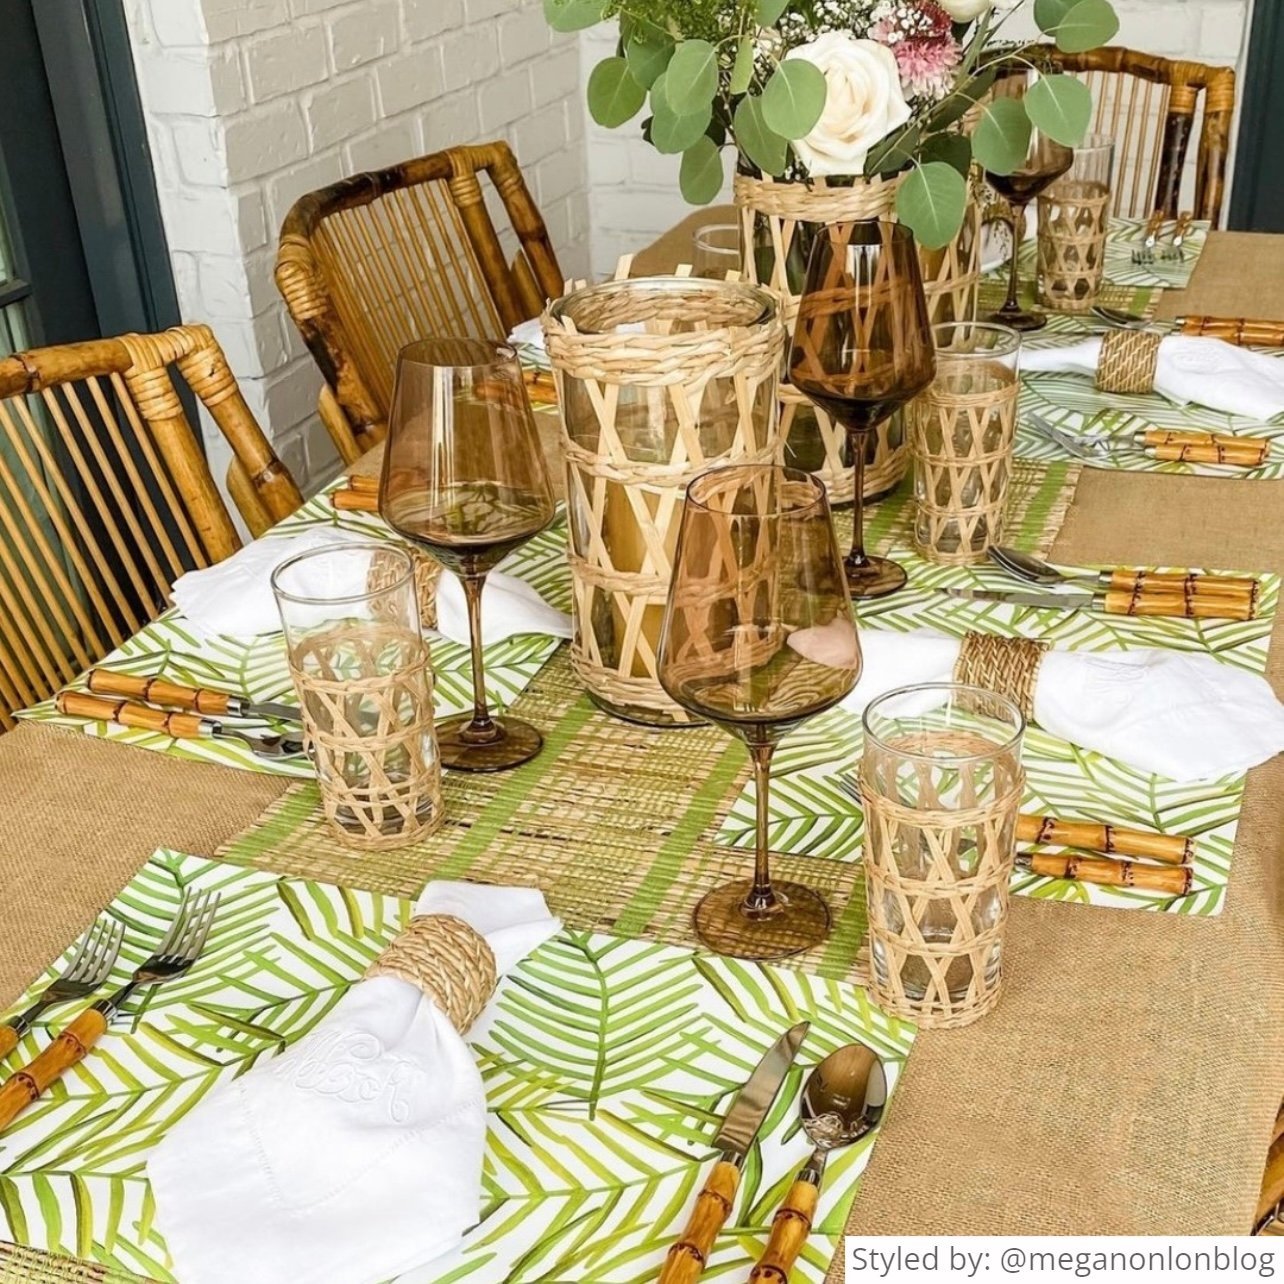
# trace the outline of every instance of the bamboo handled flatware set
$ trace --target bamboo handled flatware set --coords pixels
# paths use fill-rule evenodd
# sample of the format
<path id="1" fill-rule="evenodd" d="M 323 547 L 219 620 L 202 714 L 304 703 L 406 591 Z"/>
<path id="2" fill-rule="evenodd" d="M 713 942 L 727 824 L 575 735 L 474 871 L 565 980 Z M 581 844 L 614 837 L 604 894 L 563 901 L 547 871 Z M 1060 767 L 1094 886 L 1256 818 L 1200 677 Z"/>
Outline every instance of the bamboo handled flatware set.
<path id="1" fill-rule="evenodd" d="M 136 967 L 128 982 L 81 1012 L 33 1060 L 9 1074 L 0 1085 L 0 1132 L 69 1069 L 86 1058 L 108 1028 L 111 1021 L 139 988 L 159 985 L 185 975 L 199 959 L 218 910 L 219 896 L 203 891 L 185 899 L 152 954 Z M 53 981 L 27 1010 L 0 1029 L 0 1059 L 12 1052 L 45 1008 L 90 996 L 106 984 L 119 957 L 124 929 L 120 923 L 100 921 L 93 926 L 60 976 Z"/>

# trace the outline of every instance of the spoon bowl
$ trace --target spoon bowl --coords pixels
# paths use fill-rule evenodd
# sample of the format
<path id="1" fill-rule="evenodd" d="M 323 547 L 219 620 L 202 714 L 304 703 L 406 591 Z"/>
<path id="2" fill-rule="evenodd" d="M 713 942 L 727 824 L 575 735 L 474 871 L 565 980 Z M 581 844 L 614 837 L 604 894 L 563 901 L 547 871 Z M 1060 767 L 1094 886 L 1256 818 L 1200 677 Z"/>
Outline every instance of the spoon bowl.
<path id="1" fill-rule="evenodd" d="M 783 1205 L 776 1211 L 767 1248 L 750 1275 L 750 1284 L 785 1284 L 810 1231 L 828 1154 L 835 1149 L 855 1143 L 880 1123 L 887 1100 L 887 1079 L 882 1061 L 870 1048 L 855 1042 L 835 1050 L 812 1070 L 801 1093 L 800 1110 L 803 1127 L 815 1150 L 799 1172 Z"/>
<path id="2" fill-rule="evenodd" d="M 987 550 L 990 560 L 1011 576 L 1032 584 L 1049 586 L 1065 582 L 1069 577 L 1035 556 L 1008 547 L 992 546 Z"/>

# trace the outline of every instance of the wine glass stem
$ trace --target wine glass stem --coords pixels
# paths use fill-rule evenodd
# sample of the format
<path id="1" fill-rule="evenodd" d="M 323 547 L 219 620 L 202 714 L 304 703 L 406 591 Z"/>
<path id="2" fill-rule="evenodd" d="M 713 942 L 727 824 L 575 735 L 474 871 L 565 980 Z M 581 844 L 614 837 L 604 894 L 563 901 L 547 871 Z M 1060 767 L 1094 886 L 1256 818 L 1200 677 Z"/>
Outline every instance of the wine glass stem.
<path id="1" fill-rule="evenodd" d="M 486 693 L 481 621 L 481 600 L 486 574 L 469 574 L 461 577 L 468 611 L 474 708 L 472 721 L 468 729 L 472 733 L 495 733 L 498 729 L 490 716 Z"/>
<path id="2" fill-rule="evenodd" d="M 746 902 L 746 908 L 755 913 L 764 913 L 776 909 L 777 899 L 770 882 L 768 843 L 770 768 L 775 749 L 775 742 L 751 743 L 749 747 L 754 769 L 756 800 L 755 864 L 753 884 Z"/>
<path id="3" fill-rule="evenodd" d="M 1003 306 L 1002 312 L 1019 312 L 1019 254 L 1025 219 L 1025 204 L 1012 203 L 1011 208 L 1012 248 L 1009 267 L 1009 277 L 1007 297 Z"/>
<path id="4" fill-rule="evenodd" d="M 868 561 L 864 546 L 864 500 L 866 437 L 864 433 L 848 433 L 853 463 L 853 530 L 851 547 L 846 562 L 847 567 L 858 568 L 867 565 Z"/>

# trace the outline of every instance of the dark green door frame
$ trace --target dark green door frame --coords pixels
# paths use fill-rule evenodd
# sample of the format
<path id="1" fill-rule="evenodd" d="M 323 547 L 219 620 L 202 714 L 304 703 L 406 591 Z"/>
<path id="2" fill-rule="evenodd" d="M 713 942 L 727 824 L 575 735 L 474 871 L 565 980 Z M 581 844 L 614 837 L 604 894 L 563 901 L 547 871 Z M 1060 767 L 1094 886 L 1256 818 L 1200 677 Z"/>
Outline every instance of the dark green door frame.
<path id="1" fill-rule="evenodd" d="M 0 156 L 3 160 L 6 225 L 11 229 L 30 343 L 61 343 L 133 331 L 159 330 L 179 322 L 180 317 L 138 92 L 122 0 L 0 0 L 0 84 L 5 85 L 5 110 L 0 113 Z"/>
<path id="2" fill-rule="evenodd" d="M 1284 7 L 1279 0 L 1256 0 L 1248 41 L 1229 221 L 1232 229 L 1284 233 Z"/>

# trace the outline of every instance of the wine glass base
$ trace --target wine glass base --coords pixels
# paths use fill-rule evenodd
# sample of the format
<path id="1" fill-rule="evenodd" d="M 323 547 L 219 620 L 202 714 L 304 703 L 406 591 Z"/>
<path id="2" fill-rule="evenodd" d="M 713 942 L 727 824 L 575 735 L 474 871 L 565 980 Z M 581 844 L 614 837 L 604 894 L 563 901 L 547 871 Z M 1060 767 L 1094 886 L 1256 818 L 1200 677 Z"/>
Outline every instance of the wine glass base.
<path id="1" fill-rule="evenodd" d="M 543 737 L 536 728 L 522 720 L 509 717 L 493 719 L 500 734 L 494 739 L 481 741 L 467 733 L 473 722 L 471 715 L 460 715 L 437 723 L 437 737 L 439 756 L 443 767 L 455 770 L 485 773 L 510 769 L 528 761 L 538 754 L 543 744 Z"/>
<path id="2" fill-rule="evenodd" d="M 881 598 L 902 588 L 907 584 L 907 574 L 901 566 L 885 558 L 867 556 L 863 564 L 855 565 L 845 562 L 844 567 L 850 596 L 855 599 Z"/>
<path id="3" fill-rule="evenodd" d="M 1036 331 L 1046 327 L 1049 318 L 1044 312 L 1032 309 L 1028 310 L 1020 309 L 1009 311 L 1000 309 L 984 318 L 987 322 L 1004 325 L 1023 333 Z"/>
<path id="4" fill-rule="evenodd" d="M 792 882 L 772 882 L 777 905 L 769 912 L 751 912 L 745 904 L 753 886 L 751 879 L 742 879 L 722 886 L 707 894 L 696 906 L 693 917 L 695 932 L 702 945 L 717 953 L 733 957 L 756 960 L 783 958 L 802 952 L 823 942 L 829 934 L 831 923 L 830 911 L 820 895 L 806 886 Z"/>

